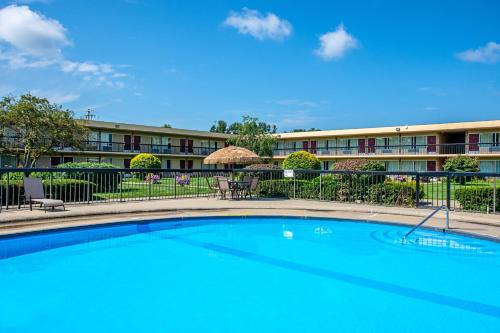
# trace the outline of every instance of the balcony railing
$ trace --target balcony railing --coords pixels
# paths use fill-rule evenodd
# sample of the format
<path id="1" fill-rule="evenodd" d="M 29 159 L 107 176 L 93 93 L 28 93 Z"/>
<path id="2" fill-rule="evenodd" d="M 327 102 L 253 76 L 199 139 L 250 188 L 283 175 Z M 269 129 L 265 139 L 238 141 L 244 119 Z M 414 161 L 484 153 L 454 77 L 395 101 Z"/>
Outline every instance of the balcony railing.
<path id="1" fill-rule="evenodd" d="M 98 152 L 111 152 L 137 154 L 138 153 L 166 154 L 189 155 L 201 155 L 203 156 L 208 155 L 217 150 L 216 148 L 203 147 L 166 145 L 154 144 L 141 144 L 117 142 L 87 141 L 80 148 L 68 147 L 60 147 L 55 151 L 64 152 L 93 151 Z M 23 145 L 15 138 L 2 138 L 2 145 L 3 145 L 12 149 L 23 149 Z"/>
<path id="2" fill-rule="evenodd" d="M 286 156 L 291 153 L 304 150 L 319 156 L 365 156 L 380 155 L 384 156 L 399 155 L 417 156 L 420 155 L 448 155 L 471 154 L 477 155 L 486 154 L 500 154 L 500 143 L 452 143 L 450 144 L 436 144 L 414 145 L 371 146 L 359 147 L 328 147 L 330 148 L 321 147 L 304 149 L 300 148 L 287 148 L 274 150 L 274 156 Z"/>

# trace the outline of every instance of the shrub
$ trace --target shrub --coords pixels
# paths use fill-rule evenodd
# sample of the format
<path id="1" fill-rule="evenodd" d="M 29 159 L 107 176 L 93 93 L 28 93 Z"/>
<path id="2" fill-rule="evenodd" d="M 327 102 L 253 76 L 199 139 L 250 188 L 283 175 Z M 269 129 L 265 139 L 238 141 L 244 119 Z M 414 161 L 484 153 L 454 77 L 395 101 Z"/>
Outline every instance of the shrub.
<path id="1" fill-rule="evenodd" d="M 387 181 L 387 182 L 375 184 L 369 187 L 366 201 L 370 203 L 392 206 L 403 206 L 412 207 L 416 205 L 416 184 L 413 182 L 405 183 L 407 182 L 397 182 Z M 424 193 L 423 188 L 421 185 L 420 190 L 419 198 L 424 198 Z"/>
<path id="2" fill-rule="evenodd" d="M 479 172 L 479 164 L 477 159 L 473 157 L 467 156 L 455 156 L 457 157 L 448 158 L 445 162 L 443 166 L 443 170 L 450 172 Z"/>
<path id="3" fill-rule="evenodd" d="M 251 164 L 253 165 L 249 165 L 244 168 L 246 170 L 281 170 L 281 168 L 280 167 L 273 164 Z"/>
<path id="4" fill-rule="evenodd" d="M 300 152 L 295 152 L 291 154 L 283 161 L 282 168 L 285 169 L 292 169 L 296 170 L 298 169 L 317 170 L 321 170 L 321 163 L 319 159 L 314 155 L 308 152 L 304 151 L 298 151 Z"/>
<path id="5" fill-rule="evenodd" d="M 340 171 L 385 171 L 385 166 L 381 163 L 377 161 L 366 160 L 360 159 L 354 159 L 350 160 L 336 162 L 333 167 L 333 170 Z"/>
<path id="6" fill-rule="evenodd" d="M 115 192 L 121 180 L 121 175 L 117 172 L 109 169 L 118 169 L 118 167 L 113 164 L 107 163 L 81 162 L 71 162 L 69 163 L 64 163 L 57 166 L 60 169 L 104 169 L 109 171 L 70 171 L 61 172 L 61 178 L 66 179 L 86 180 L 94 183 L 98 192 Z"/>
<path id="7" fill-rule="evenodd" d="M 500 211 L 500 191 L 497 191 L 495 199 L 493 196 L 494 192 L 492 187 L 482 187 L 473 186 L 469 187 L 456 188 L 455 192 L 455 199 L 459 202 L 461 207 L 463 210 L 472 211 L 489 212 L 493 211 L 493 206 L 496 205 L 496 211 Z"/>
<path id="8" fill-rule="evenodd" d="M 137 155 L 133 158 L 132 159 L 130 163 L 130 168 L 133 169 L 160 169 L 161 167 L 161 160 L 157 157 L 151 154 L 146 153 L 142 153 Z"/>
<path id="9" fill-rule="evenodd" d="M 342 201 L 365 201 L 367 194 L 368 188 L 372 185 L 385 182 L 386 177 L 383 175 L 362 174 L 353 173 L 351 174 L 341 174 L 337 175 L 339 183 L 339 188 L 337 200 Z M 357 159 L 349 160 L 338 162 L 334 165 L 334 170 L 339 171 L 385 171 L 385 167 L 381 162 L 376 161 Z"/>

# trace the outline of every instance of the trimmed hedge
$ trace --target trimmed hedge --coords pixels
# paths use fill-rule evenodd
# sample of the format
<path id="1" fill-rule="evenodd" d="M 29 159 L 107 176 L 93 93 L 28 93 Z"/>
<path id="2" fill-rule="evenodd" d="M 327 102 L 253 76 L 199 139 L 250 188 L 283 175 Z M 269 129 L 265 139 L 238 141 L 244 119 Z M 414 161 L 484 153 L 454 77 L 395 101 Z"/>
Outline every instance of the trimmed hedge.
<path id="1" fill-rule="evenodd" d="M 338 175 L 332 176 L 323 176 L 321 180 L 321 200 L 330 201 L 355 202 L 364 202 L 383 205 L 404 206 L 415 206 L 416 200 L 416 186 L 414 182 L 405 183 L 393 182 L 390 181 L 374 183 L 363 188 L 356 188 L 347 186 Z M 258 190 L 260 196 L 267 197 L 280 197 L 309 199 L 320 200 L 320 176 L 310 180 L 295 179 L 295 197 L 294 194 L 294 179 L 266 180 L 260 182 Z M 420 188 L 420 198 L 424 197 L 423 185 Z"/>
<path id="2" fill-rule="evenodd" d="M 96 184 L 96 190 L 99 192 L 115 192 L 117 189 L 121 181 L 121 173 L 110 171 L 95 171 L 97 172 L 80 171 L 70 172 L 66 171 L 60 173 L 60 178 L 71 180 L 71 179 L 89 181 Z M 78 169 L 76 168 L 89 169 L 118 169 L 118 167 L 113 164 L 107 163 L 79 162 L 71 162 L 58 165 L 57 168 Z"/>
<path id="3" fill-rule="evenodd" d="M 133 169 L 157 169 L 161 168 L 161 160 L 157 157 L 152 154 L 146 153 L 141 153 L 132 158 L 131 162 L 130 163 L 130 168 Z"/>
<path id="4" fill-rule="evenodd" d="M 368 190 L 367 202 L 375 204 L 394 206 L 399 206 L 414 207 L 416 204 L 416 185 L 414 182 L 410 183 L 400 182 L 386 182 L 372 185 Z M 423 187 L 421 184 L 419 195 L 420 199 L 424 197 L 424 192 Z"/>
<path id="5" fill-rule="evenodd" d="M 478 187 L 474 186 L 472 187 L 467 187 L 459 188 L 455 190 L 455 199 L 459 202 L 462 209 L 467 211 L 471 211 L 492 212 L 494 204 L 497 212 L 500 212 L 500 192 L 497 188 L 496 198 L 494 200 L 493 196 L 494 192 L 492 187 Z"/>
<path id="6" fill-rule="evenodd" d="M 283 169 L 291 169 L 296 170 L 300 169 L 315 170 L 321 170 L 321 163 L 319 159 L 314 155 L 306 151 L 298 151 L 300 152 L 295 152 L 291 154 L 283 161 L 282 166 Z"/>

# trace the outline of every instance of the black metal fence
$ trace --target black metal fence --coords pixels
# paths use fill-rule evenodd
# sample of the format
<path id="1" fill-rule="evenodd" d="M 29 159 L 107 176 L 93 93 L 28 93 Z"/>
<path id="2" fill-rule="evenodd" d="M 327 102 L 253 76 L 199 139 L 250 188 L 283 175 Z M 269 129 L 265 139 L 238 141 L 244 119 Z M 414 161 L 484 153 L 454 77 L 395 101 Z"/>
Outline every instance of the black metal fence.
<path id="1" fill-rule="evenodd" d="M 253 197 L 301 199 L 377 205 L 409 207 L 434 207 L 445 205 L 451 210 L 490 213 L 500 213 L 500 192 L 497 188 L 500 181 L 500 173 L 401 172 L 351 171 L 326 171 L 296 170 L 291 173 L 280 170 L 184 170 L 144 169 L 139 170 L 123 169 L 0 169 L 0 209 L 25 208 L 26 204 L 24 196 L 23 178 L 28 176 L 42 179 L 46 198 L 62 199 L 66 204 L 81 204 L 198 197 L 217 196 L 218 192 L 214 176 L 223 176 L 233 179 L 242 179 L 246 176 L 259 177 L 259 182 Z"/>

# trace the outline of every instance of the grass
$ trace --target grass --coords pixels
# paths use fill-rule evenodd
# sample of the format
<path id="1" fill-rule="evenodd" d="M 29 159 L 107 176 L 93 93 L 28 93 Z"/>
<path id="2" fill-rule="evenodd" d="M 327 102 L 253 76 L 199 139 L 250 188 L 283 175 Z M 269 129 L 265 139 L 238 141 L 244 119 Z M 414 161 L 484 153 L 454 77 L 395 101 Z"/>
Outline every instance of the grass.
<path id="1" fill-rule="evenodd" d="M 440 182 L 426 183 L 421 184 L 423 185 L 425 195 L 424 199 L 438 200 L 446 200 L 446 182 Z M 472 180 L 463 185 L 457 182 L 451 182 L 450 191 L 450 199 L 455 201 L 455 191 L 462 188 L 467 188 L 474 187 L 478 188 L 487 187 L 493 187 L 493 183 L 489 181 L 481 180 Z"/>
<path id="2" fill-rule="evenodd" d="M 185 186 L 181 186 L 175 183 L 175 180 L 171 178 L 163 179 L 154 184 L 138 180 L 126 181 L 122 182 L 121 186 L 114 192 L 93 193 L 94 200 L 127 199 L 127 198 L 164 197 L 175 197 L 190 196 L 206 194 L 211 194 L 214 192 L 208 185 L 206 178 L 202 177 L 194 177 L 190 179 L 190 184 Z"/>

